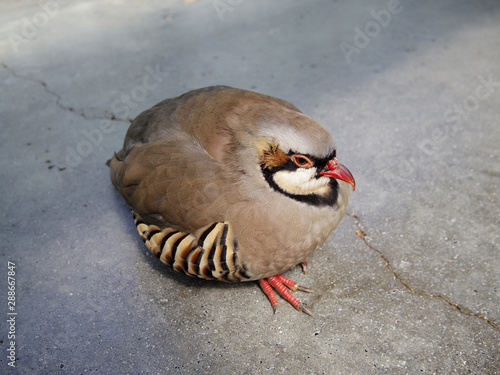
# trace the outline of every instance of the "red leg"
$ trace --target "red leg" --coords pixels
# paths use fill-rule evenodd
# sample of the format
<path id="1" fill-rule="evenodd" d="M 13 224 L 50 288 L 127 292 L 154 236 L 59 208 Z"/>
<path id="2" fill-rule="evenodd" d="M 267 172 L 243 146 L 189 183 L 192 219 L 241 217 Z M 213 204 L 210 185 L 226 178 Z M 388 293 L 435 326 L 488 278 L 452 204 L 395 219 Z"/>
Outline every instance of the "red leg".
<path id="1" fill-rule="evenodd" d="M 275 288 L 282 297 L 293 305 L 296 309 L 305 313 L 312 316 L 311 311 L 295 298 L 288 288 L 290 288 L 293 292 L 298 290 L 308 292 L 312 292 L 312 289 L 307 288 L 299 286 L 296 282 L 288 279 L 280 274 L 273 276 L 266 279 L 260 279 L 259 282 L 264 292 L 268 297 L 273 307 L 275 314 L 279 305 L 273 290 L 272 290 L 271 286 Z"/>
<path id="2" fill-rule="evenodd" d="M 273 308 L 274 314 L 276 314 L 279 304 L 277 300 L 274 292 L 271 286 L 266 279 L 259 279 L 258 281 L 263 291 L 267 296 L 271 303 Z"/>
<path id="3" fill-rule="evenodd" d="M 295 291 L 293 292 L 300 290 L 298 291 L 309 292 L 313 292 L 313 290 L 309 288 L 303 287 L 299 285 L 295 282 L 287 278 L 280 274 L 279 274 L 275 276 L 272 276 L 278 278 L 280 282 L 290 288 L 290 290 Z"/>

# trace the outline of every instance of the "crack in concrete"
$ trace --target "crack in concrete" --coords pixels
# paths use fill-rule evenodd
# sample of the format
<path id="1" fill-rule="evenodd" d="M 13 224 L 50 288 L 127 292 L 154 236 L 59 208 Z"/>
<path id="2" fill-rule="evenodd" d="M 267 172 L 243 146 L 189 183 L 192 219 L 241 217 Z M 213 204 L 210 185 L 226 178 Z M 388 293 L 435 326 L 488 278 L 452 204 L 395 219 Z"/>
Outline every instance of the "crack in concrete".
<path id="1" fill-rule="evenodd" d="M 382 251 L 373 246 L 367 239 L 367 236 L 360 223 L 360 218 L 353 214 L 347 213 L 345 214 L 354 219 L 358 230 L 354 232 L 357 236 L 361 238 L 367 247 L 378 254 L 385 264 L 386 267 L 400 283 L 402 285 L 410 292 L 416 295 L 426 297 L 439 299 L 463 315 L 480 319 L 496 330 L 500 331 L 500 325 L 480 314 L 472 312 L 464 307 L 457 304 L 452 301 L 447 297 L 440 294 L 427 292 L 423 291 L 419 291 L 414 288 L 405 281 L 403 279 L 392 266 L 388 258 L 384 255 Z"/>
<path id="2" fill-rule="evenodd" d="M 13 69 L 3 62 L 0 62 L 1 66 L 8 71 L 16 78 L 26 80 L 37 83 L 42 86 L 46 93 L 47 93 L 56 99 L 55 103 L 60 109 L 74 113 L 78 115 L 87 120 L 106 120 L 126 122 L 132 122 L 133 120 L 129 118 L 124 119 L 116 117 L 112 112 L 110 116 L 90 116 L 85 113 L 85 109 L 71 107 L 65 105 L 61 103 L 62 99 L 61 95 L 49 88 L 46 82 L 29 76 L 20 75 Z"/>

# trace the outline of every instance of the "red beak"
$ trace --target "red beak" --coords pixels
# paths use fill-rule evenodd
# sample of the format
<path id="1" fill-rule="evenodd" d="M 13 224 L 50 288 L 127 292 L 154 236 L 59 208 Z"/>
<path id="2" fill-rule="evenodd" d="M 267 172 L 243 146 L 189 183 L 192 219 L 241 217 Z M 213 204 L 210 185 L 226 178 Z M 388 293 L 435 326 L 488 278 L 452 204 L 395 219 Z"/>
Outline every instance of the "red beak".
<path id="1" fill-rule="evenodd" d="M 337 157 L 332 160 L 328 161 L 327 166 L 325 170 L 318 174 L 329 177 L 338 179 L 346 182 L 352 185 L 353 191 L 355 190 L 355 181 L 353 176 L 350 171 L 337 160 Z"/>

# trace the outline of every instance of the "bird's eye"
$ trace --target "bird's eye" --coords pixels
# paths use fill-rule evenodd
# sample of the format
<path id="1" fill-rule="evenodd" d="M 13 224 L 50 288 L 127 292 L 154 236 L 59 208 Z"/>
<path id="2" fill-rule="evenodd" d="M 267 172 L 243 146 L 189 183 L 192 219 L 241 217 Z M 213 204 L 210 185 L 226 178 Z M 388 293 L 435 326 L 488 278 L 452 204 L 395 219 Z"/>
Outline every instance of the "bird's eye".
<path id="1" fill-rule="evenodd" d="M 309 168 L 313 166 L 313 162 L 307 157 L 303 155 L 294 155 L 292 156 L 292 160 L 298 167 L 305 168 Z"/>

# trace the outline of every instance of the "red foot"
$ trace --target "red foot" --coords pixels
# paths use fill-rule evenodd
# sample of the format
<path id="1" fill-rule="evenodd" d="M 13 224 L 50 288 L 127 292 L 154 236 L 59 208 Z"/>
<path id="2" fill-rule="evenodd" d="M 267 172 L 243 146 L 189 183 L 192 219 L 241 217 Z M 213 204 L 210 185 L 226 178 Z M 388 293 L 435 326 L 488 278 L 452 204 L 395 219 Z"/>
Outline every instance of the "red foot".
<path id="1" fill-rule="evenodd" d="M 298 310 L 312 316 L 312 312 L 293 296 L 290 290 L 295 291 L 313 292 L 314 290 L 300 286 L 295 282 L 286 278 L 283 275 L 279 274 L 265 279 L 258 280 L 262 289 L 269 299 L 272 305 L 275 315 L 279 305 L 272 287 L 274 287 L 283 298 L 289 302 Z"/>

